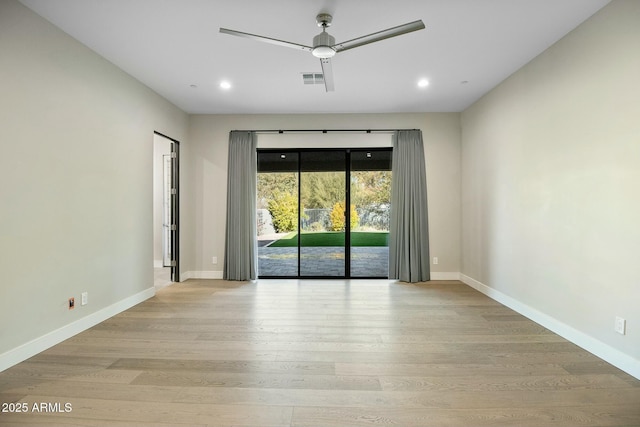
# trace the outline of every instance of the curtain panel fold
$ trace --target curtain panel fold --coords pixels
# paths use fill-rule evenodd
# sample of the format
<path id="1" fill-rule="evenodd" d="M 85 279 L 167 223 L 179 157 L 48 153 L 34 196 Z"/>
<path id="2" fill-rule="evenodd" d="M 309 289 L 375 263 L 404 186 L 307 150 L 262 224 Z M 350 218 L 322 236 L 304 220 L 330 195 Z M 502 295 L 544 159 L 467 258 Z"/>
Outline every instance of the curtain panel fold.
<path id="1" fill-rule="evenodd" d="M 417 282 L 430 280 L 430 267 L 427 204 L 426 169 L 422 135 L 420 130 L 396 131 L 393 137 L 391 212 L 390 225 L 389 258 L 389 278 L 407 282 Z"/>
<path id="2" fill-rule="evenodd" d="M 225 243 L 225 254 L 223 274 L 223 279 L 243 281 L 257 279 L 257 250 L 256 225 L 257 139 L 255 132 L 239 131 L 231 131 L 229 138 L 228 166 L 227 183 L 227 201 Z"/>

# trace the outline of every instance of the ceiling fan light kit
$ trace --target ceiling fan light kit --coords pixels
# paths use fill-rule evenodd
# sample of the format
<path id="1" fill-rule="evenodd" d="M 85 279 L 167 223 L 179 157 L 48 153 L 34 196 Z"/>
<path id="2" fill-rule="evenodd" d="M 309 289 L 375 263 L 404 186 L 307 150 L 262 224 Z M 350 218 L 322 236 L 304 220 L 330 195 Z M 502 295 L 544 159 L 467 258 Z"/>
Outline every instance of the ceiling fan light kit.
<path id="1" fill-rule="evenodd" d="M 334 56 L 339 52 L 383 40 L 425 28 L 424 23 L 420 20 L 384 30 L 337 44 L 335 42 L 335 38 L 325 31 L 332 24 L 332 15 L 325 13 L 321 13 L 316 16 L 316 22 L 318 26 L 322 27 L 322 32 L 314 37 L 312 46 L 308 46 L 271 38 L 224 28 L 220 28 L 221 33 L 252 39 L 259 41 L 311 52 L 313 56 L 320 59 L 322 69 L 324 77 L 325 88 L 327 92 L 333 91 L 334 87 L 332 70 L 330 58 Z"/>
<path id="2" fill-rule="evenodd" d="M 316 58 L 325 59 L 335 56 L 336 52 L 333 47 L 335 44 L 335 38 L 326 32 L 326 28 L 330 26 L 332 21 L 332 16 L 329 14 L 321 14 L 316 15 L 316 22 L 319 27 L 322 27 L 322 32 L 314 37 L 312 53 Z"/>
<path id="3" fill-rule="evenodd" d="M 321 58 L 330 58 L 334 56 L 336 52 L 331 46 L 335 45 L 335 38 L 324 31 L 313 38 L 313 46 L 312 53 L 314 57 Z"/>

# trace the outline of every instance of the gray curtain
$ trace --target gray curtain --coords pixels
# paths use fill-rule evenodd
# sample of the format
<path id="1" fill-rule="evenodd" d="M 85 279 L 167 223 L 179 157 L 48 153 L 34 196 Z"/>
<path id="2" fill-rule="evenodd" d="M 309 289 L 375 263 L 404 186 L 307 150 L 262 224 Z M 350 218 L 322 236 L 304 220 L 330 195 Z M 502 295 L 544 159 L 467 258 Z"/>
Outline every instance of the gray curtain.
<path id="1" fill-rule="evenodd" d="M 409 131 L 396 131 L 393 138 L 392 177 L 391 209 L 389 255 L 389 278 L 407 282 L 417 282 L 430 280 L 426 175 L 423 143 L 421 130 L 411 130 Z"/>
<path id="2" fill-rule="evenodd" d="M 225 243 L 225 256 L 223 276 L 227 280 L 254 280 L 257 276 L 256 202 L 257 160 L 256 148 L 257 144 L 256 132 L 238 131 L 231 131 L 229 139 L 227 190 L 227 213 Z"/>

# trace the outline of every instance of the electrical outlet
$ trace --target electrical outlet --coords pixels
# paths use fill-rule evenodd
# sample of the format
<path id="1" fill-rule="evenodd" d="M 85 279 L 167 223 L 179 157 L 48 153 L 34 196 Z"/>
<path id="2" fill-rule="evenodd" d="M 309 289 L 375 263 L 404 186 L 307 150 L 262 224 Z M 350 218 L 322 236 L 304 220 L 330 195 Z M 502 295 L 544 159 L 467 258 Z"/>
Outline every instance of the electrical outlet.
<path id="1" fill-rule="evenodd" d="M 433 264 L 436 265 L 438 264 L 438 257 L 433 257 Z"/>
<path id="2" fill-rule="evenodd" d="M 71 310 L 75 308 L 75 299 L 76 298 L 72 297 L 68 299 L 68 309 Z"/>
<path id="3" fill-rule="evenodd" d="M 626 320 L 623 318 L 617 316 L 615 319 L 615 331 L 623 335 L 625 335 L 626 331 Z"/>
<path id="4" fill-rule="evenodd" d="M 88 292 L 83 292 L 81 295 L 81 305 L 85 306 L 88 302 Z"/>
<path id="5" fill-rule="evenodd" d="M 212 256 L 212 264 L 217 264 L 218 262 L 218 258 L 214 256 L 213 258 Z"/>

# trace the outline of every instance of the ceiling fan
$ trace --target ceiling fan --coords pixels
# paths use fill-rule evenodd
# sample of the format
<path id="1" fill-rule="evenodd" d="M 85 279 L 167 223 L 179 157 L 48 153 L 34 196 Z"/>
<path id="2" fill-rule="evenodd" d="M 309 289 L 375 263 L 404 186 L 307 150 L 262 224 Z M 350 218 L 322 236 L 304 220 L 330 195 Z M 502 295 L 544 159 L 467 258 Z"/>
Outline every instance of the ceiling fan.
<path id="1" fill-rule="evenodd" d="M 331 59 L 336 53 L 397 36 L 426 28 L 424 23 L 420 20 L 390 28 L 340 43 L 335 43 L 335 38 L 325 31 L 332 24 L 332 15 L 325 13 L 321 13 L 316 16 L 317 25 L 322 28 L 322 32 L 314 37 L 312 46 L 309 46 L 229 29 L 225 28 L 219 28 L 221 33 L 228 34 L 291 48 L 308 51 L 314 56 L 320 59 L 326 91 L 334 91 L 334 84 L 330 57 Z"/>

